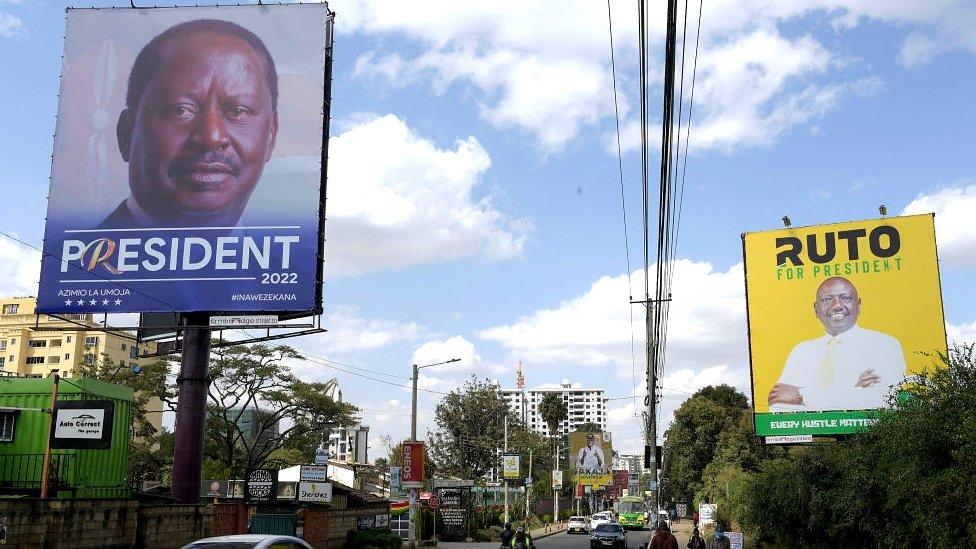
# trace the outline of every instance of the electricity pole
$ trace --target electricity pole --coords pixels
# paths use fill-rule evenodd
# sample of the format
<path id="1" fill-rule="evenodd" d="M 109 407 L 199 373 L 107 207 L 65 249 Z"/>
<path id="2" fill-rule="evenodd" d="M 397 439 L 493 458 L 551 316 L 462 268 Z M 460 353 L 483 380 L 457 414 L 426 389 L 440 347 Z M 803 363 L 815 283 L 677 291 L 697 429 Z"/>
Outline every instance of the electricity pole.
<path id="1" fill-rule="evenodd" d="M 502 481 L 504 485 L 504 523 L 509 523 L 509 500 L 508 481 L 504 476 L 504 467 L 503 465 L 502 477 Z M 508 416 L 506 412 L 504 420 L 504 448 L 503 455 L 507 453 L 508 449 L 508 422 L 507 420 Z"/>
<path id="2" fill-rule="evenodd" d="M 411 442 L 417 442 L 417 396 L 418 388 L 419 370 L 423 368 L 461 361 L 460 358 L 454 358 L 449 360 L 432 364 L 422 365 L 413 364 L 412 369 L 412 403 L 411 426 Z M 419 515 L 419 491 L 415 488 L 411 488 L 409 501 L 410 507 L 409 515 L 412 519 L 410 526 L 410 540 L 412 546 L 417 538 L 416 530 L 418 523 L 416 519 Z M 435 515 L 435 524 L 436 522 L 436 513 Z"/>

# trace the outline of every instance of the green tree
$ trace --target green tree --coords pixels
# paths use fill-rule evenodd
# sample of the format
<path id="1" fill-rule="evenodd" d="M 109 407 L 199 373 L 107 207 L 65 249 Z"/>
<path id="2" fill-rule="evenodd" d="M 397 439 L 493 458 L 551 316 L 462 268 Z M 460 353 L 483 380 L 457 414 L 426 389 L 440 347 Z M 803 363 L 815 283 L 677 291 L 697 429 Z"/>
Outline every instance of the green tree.
<path id="1" fill-rule="evenodd" d="M 703 476 L 706 468 L 712 461 L 720 447 L 719 442 L 724 432 L 734 428 L 742 419 L 743 410 L 747 410 L 748 399 L 729 385 L 720 385 L 716 387 L 709 386 L 701 389 L 679 406 L 675 413 L 674 419 L 665 434 L 663 453 L 662 476 L 668 479 L 667 485 L 662 487 L 662 500 L 668 500 L 692 502 L 697 492 L 704 487 Z"/>
<path id="2" fill-rule="evenodd" d="M 503 444 L 505 418 L 508 418 L 510 441 L 514 445 L 514 438 L 520 427 L 520 418 L 510 410 L 507 402 L 489 380 L 481 380 L 473 375 L 464 385 L 445 396 L 437 406 L 435 413 L 436 430 L 428 433 L 429 449 L 432 460 L 441 473 L 469 479 L 478 478 L 500 464 L 497 451 Z"/>
<path id="3" fill-rule="evenodd" d="M 307 444 L 310 434 L 321 433 L 332 427 L 354 424 L 356 408 L 350 404 L 335 401 L 329 396 L 336 380 L 324 383 L 301 381 L 294 376 L 285 361 L 300 359 L 300 355 L 289 346 L 233 345 L 213 353 L 208 374 L 210 378 L 205 453 L 207 457 L 220 463 L 232 474 L 239 478 L 262 465 L 286 465 L 297 459 L 304 460 L 309 448 L 297 447 L 296 442 Z M 269 462 L 274 453 L 286 448 L 298 448 L 299 454 L 292 452 L 288 460 Z M 253 415 L 247 416 L 247 411 L 254 411 Z"/>
<path id="4" fill-rule="evenodd" d="M 559 435 L 559 425 L 567 418 L 567 408 L 566 404 L 559 394 L 552 392 L 548 392 L 541 400 L 539 406 L 539 413 L 547 425 L 551 437 L 555 440 Z"/>

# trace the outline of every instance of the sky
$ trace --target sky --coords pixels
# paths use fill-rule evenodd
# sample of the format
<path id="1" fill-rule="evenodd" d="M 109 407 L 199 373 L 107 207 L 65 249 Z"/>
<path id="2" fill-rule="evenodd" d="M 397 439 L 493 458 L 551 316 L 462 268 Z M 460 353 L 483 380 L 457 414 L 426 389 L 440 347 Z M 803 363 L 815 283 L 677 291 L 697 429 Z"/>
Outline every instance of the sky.
<path id="1" fill-rule="evenodd" d="M 411 365 L 461 358 L 458 363 L 421 370 L 418 431 L 432 429 L 435 404 L 473 374 L 514 388 L 516 367 L 521 362 L 529 388 L 567 381 L 604 390 L 611 399 L 610 426 L 618 452 L 639 453 L 644 446 L 638 416 L 643 398 L 643 309 L 629 300 L 642 292 L 637 9 L 635 1 L 611 0 L 607 3 L 588 1 L 485 2 L 336 0 L 329 5 L 337 13 L 327 212 L 323 333 L 286 342 L 317 359 L 293 366 L 303 380 L 339 379 L 346 400 L 360 406 L 362 421 L 371 427 L 370 458 L 386 455 L 382 438 L 398 441 L 409 435 Z M 704 0 L 694 102 L 661 404 L 662 423 L 667 426 L 675 407 L 701 386 L 726 382 L 750 394 L 741 233 L 778 228 L 786 214 L 795 226 L 877 217 L 880 203 L 892 214 L 935 212 L 945 315 L 950 341 L 976 340 L 976 223 L 976 170 L 971 159 L 976 127 L 976 4 L 964 1 L 850 0 L 756 1 Z M 36 246 L 42 241 L 67 4 L 54 1 L 0 0 L 0 184 L 6 206 L 0 229 Z M 39 254 L 8 238 L 0 237 L 0 295 L 36 295 Z M 660 143 L 665 2 L 650 2 L 651 142 Z M 699 2 L 690 0 L 685 90 L 691 90 L 693 47 Z M 129 3 L 93 2 L 99 8 Z M 652 149 L 652 175 L 660 159 Z"/>

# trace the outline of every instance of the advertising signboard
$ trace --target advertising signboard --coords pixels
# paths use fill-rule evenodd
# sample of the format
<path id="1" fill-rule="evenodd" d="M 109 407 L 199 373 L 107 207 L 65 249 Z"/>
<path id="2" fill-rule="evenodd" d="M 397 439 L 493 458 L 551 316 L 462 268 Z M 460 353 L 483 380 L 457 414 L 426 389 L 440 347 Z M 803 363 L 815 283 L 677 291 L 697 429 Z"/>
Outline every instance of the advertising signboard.
<path id="1" fill-rule="evenodd" d="M 412 442 L 406 441 L 402 443 L 403 464 L 401 472 L 402 484 L 404 488 L 418 488 L 423 485 L 424 473 L 424 442 Z"/>
<path id="2" fill-rule="evenodd" d="M 298 500 L 305 502 L 329 503 L 332 499 L 332 484 L 328 482 L 300 482 L 298 486 Z"/>
<path id="3" fill-rule="evenodd" d="M 289 4 L 285 5 L 158 8 L 68 9 L 37 312 L 49 313 L 210 311 L 275 313 L 320 311 L 321 293 L 325 139 L 324 125 L 326 44 L 331 19 L 326 4 Z"/>
<path id="4" fill-rule="evenodd" d="M 402 496 L 403 490 L 401 471 L 401 467 L 391 466 L 389 472 L 389 489 L 391 498 Z"/>
<path id="5" fill-rule="evenodd" d="M 743 235 L 755 427 L 758 436 L 799 435 L 833 435 L 853 433 L 873 423 L 872 410 L 886 406 L 889 391 L 898 389 L 904 377 L 938 366 L 937 353 L 946 353 L 946 340 L 936 248 L 933 214 L 918 215 L 792 228 Z"/>
<path id="6" fill-rule="evenodd" d="M 300 465 L 300 471 L 299 480 L 305 482 L 326 482 L 328 479 L 328 465 Z"/>
<path id="7" fill-rule="evenodd" d="M 520 456 L 517 454 L 505 454 L 502 456 L 503 468 L 503 479 L 508 480 L 520 478 Z"/>
<path id="8" fill-rule="evenodd" d="M 246 499 L 251 502 L 268 502 L 277 497 L 277 471 L 268 469 L 258 469 L 251 472 L 247 480 L 245 489 Z"/>
<path id="9" fill-rule="evenodd" d="M 569 434 L 570 454 L 573 460 L 573 467 L 578 485 L 598 487 L 609 486 L 613 481 L 610 466 L 610 460 L 613 454 L 612 446 L 609 437 L 600 431 L 577 431 Z"/>
<path id="10" fill-rule="evenodd" d="M 52 448 L 65 449 L 108 449 L 111 445 L 111 438 L 114 413 L 114 402 L 107 400 L 83 400 L 81 401 L 58 401 L 55 413 L 55 424 L 51 440 Z"/>
<path id="11" fill-rule="evenodd" d="M 699 505 L 699 526 L 703 526 L 714 523 L 715 515 L 717 508 L 717 504 L 703 504 L 705 503 Z"/>

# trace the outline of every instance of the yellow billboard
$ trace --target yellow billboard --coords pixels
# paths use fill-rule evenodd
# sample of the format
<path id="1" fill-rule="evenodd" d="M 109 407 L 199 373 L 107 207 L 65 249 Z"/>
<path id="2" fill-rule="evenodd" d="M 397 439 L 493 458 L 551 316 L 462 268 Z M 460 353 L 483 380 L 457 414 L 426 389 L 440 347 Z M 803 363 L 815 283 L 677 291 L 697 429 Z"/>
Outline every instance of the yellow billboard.
<path id="1" fill-rule="evenodd" d="M 756 415 L 756 431 L 761 436 L 809 434 L 822 435 L 851 433 L 873 422 L 868 411 L 883 407 L 892 388 L 897 388 L 904 378 L 938 364 L 937 353 L 946 351 L 946 337 L 936 250 L 933 213 L 920 215 L 791 228 L 743 234 L 753 399 Z"/>
<path id="2" fill-rule="evenodd" d="M 612 481 L 611 461 L 613 452 L 609 433 L 604 433 L 600 431 L 578 431 L 569 434 L 570 455 L 573 460 L 572 465 L 577 485 L 590 486 L 596 488 L 611 485 Z"/>

